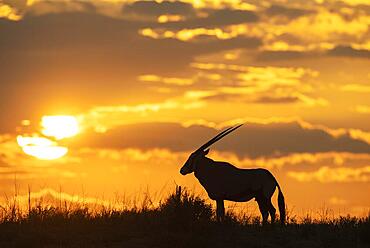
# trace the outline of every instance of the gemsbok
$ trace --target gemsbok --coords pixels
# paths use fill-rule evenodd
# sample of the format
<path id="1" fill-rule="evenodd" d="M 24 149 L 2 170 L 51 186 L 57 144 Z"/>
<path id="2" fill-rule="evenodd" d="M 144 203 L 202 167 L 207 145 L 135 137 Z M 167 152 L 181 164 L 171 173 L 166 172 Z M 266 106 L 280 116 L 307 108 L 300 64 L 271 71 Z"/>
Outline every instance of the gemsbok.
<path id="1" fill-rule="evenodd" d="M 271 198 L 277 186 L 279 191 L 278 196 L 278 203 L 281 223 L 285 224 L 285 202 L 283 194 L 279 185 L 276 179 L 268 170 L 260 168 L 256 169 L 240 169 L 227 162 L 215 161 L 207 157 L 210 146 L 228 134 L 239 128 L 242 124 L 237 126 L 228 128 L 217 135 L 199 148 L 191 154 L 179 172 L 184 175 L 194 172 L 195 177 L 199 180 L 200 184 L 204 187 L 211 199 L 216 201 L 217 206 L 216 211 L 217 220 L 222 221 L 225 215 L 224 200 L 239 202 L 246 202 L 254 198 L 257 202 L 262 216 L 263 224 L 267 223 L 269 213 L 271 217 L 271 223 L 274 223 L 276 210 L 271 202 Z"/>

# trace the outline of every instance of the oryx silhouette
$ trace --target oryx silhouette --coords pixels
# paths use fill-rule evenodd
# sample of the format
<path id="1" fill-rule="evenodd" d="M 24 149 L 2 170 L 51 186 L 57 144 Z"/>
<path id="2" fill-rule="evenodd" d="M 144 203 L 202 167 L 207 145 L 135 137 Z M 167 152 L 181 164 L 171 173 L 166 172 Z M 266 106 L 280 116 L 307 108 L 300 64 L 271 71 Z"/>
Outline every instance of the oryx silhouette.
<path id="1" fill-rule="evenodd" d="M 271 201 L 271 198 L 277 186 L 279 191 L 278 196 L 278 203 L 281 223 L 285 224 L 285 202 L 283 194 L 279 185 L 276 179 L 268 170 L 260 168 L 256 169 L 240 169 L 227 162 L 215 161 L 207 157 L 208 152 L 211 145 L 233 131 L 242 126 L 242 124 L 237 126 L 228 128 L 214 137 L 191 154 L 179 172 L 184 175 L 194 172 L 195 177 L 199 180 L 200 184 L 204 187 L 211 199 L 216 201 L 217 206 L 216 213 L 218 221 L 222 221 L 225 215 L 224 200 L 239 202 L 245 202 L 255 198 L 258 204 L 262 216 L 263 224 L 267 223 L 269 213 L 271 217 L 271 223 L 274 223 L 276 211 Z"/>

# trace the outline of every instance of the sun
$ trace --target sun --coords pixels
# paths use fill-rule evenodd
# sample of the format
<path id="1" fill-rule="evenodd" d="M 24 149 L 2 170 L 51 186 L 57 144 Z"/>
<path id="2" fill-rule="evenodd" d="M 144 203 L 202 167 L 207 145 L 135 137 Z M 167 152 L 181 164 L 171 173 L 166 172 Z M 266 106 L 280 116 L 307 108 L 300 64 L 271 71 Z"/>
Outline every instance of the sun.
<path id="1" fill-rule="evenodd" d="M 75 136 L 79 133 L 79 124 L 77 118 L 73 116 L 63 115 L 59 115 L 55 116 L 46 116 L 42 117 L 41 125 L 43 129 L 41 131 L 43 135 L 53 137 L 57 139 L 58 140 Z"/>
<path id="2" fill-rule="evenodd" d="M 68 115 L 56 115 L 54 116 L 46 116 L 42 117 L 41 122 L 41 129 L 37 132 L 31 134 L 22 134 L 17 136 L 17 143 L 22 149 L 24 153 L 42 160 L 52 160 L 60 158 L 66 155 L 68 151 L 67 147 L 59 145 L 58 141 L 75 136 L 80 132 L 79 123 L 76 117 Z M 21 123 L 24 125 L 30 125 L 29 121 Z"/>

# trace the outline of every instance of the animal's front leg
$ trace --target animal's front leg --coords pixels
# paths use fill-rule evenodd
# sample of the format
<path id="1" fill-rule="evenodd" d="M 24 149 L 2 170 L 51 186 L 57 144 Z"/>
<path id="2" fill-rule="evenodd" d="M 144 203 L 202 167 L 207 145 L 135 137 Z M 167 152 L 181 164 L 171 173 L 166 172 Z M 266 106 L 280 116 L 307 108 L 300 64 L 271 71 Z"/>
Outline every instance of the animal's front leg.
<path id="1" fill-rule="evenodd" d="M 216 212 L 217 221 L 220 222 L 222 222 L 224 219 L 225 214 L 224 201 L 222 200 L 216 200 L 217 205 Z"/>
<path id="2" fill-rule="evenodd" d="M 265 198 L 261 197 L 257 199 L 256 199 L 261 213 L 262 215 L 262 224 L 265 225 L 267 224 L 268 215 L 269 215 L 267 203 L 267 200 Z"/>

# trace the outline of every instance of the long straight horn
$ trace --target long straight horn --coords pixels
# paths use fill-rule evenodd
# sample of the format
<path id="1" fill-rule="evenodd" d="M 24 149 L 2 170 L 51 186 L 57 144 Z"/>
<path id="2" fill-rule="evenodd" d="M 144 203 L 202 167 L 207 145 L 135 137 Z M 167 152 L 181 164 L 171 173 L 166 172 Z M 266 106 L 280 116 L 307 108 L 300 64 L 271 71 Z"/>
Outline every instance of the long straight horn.
<path id="1" fill-rule="evenodd" d="M 217 139 L 225 133 L 232 129 L 234 127 L 229 127 L 218 134 L 206 143 L 204 144 L 199 148 L 196 150 L 203 150 L 205 149 L 215 142 L 216 138 Z"/>
<path id="2" fill-rule="evenodd" d="M 244 124 L 241 124 L 234 127 L 231 127 L 223 131 L 210 140 L 199 148 L 198 147 L 197 151 L 202 150 L 204 150 L 222 138 L 233 131 L 242 126 Z"/>

